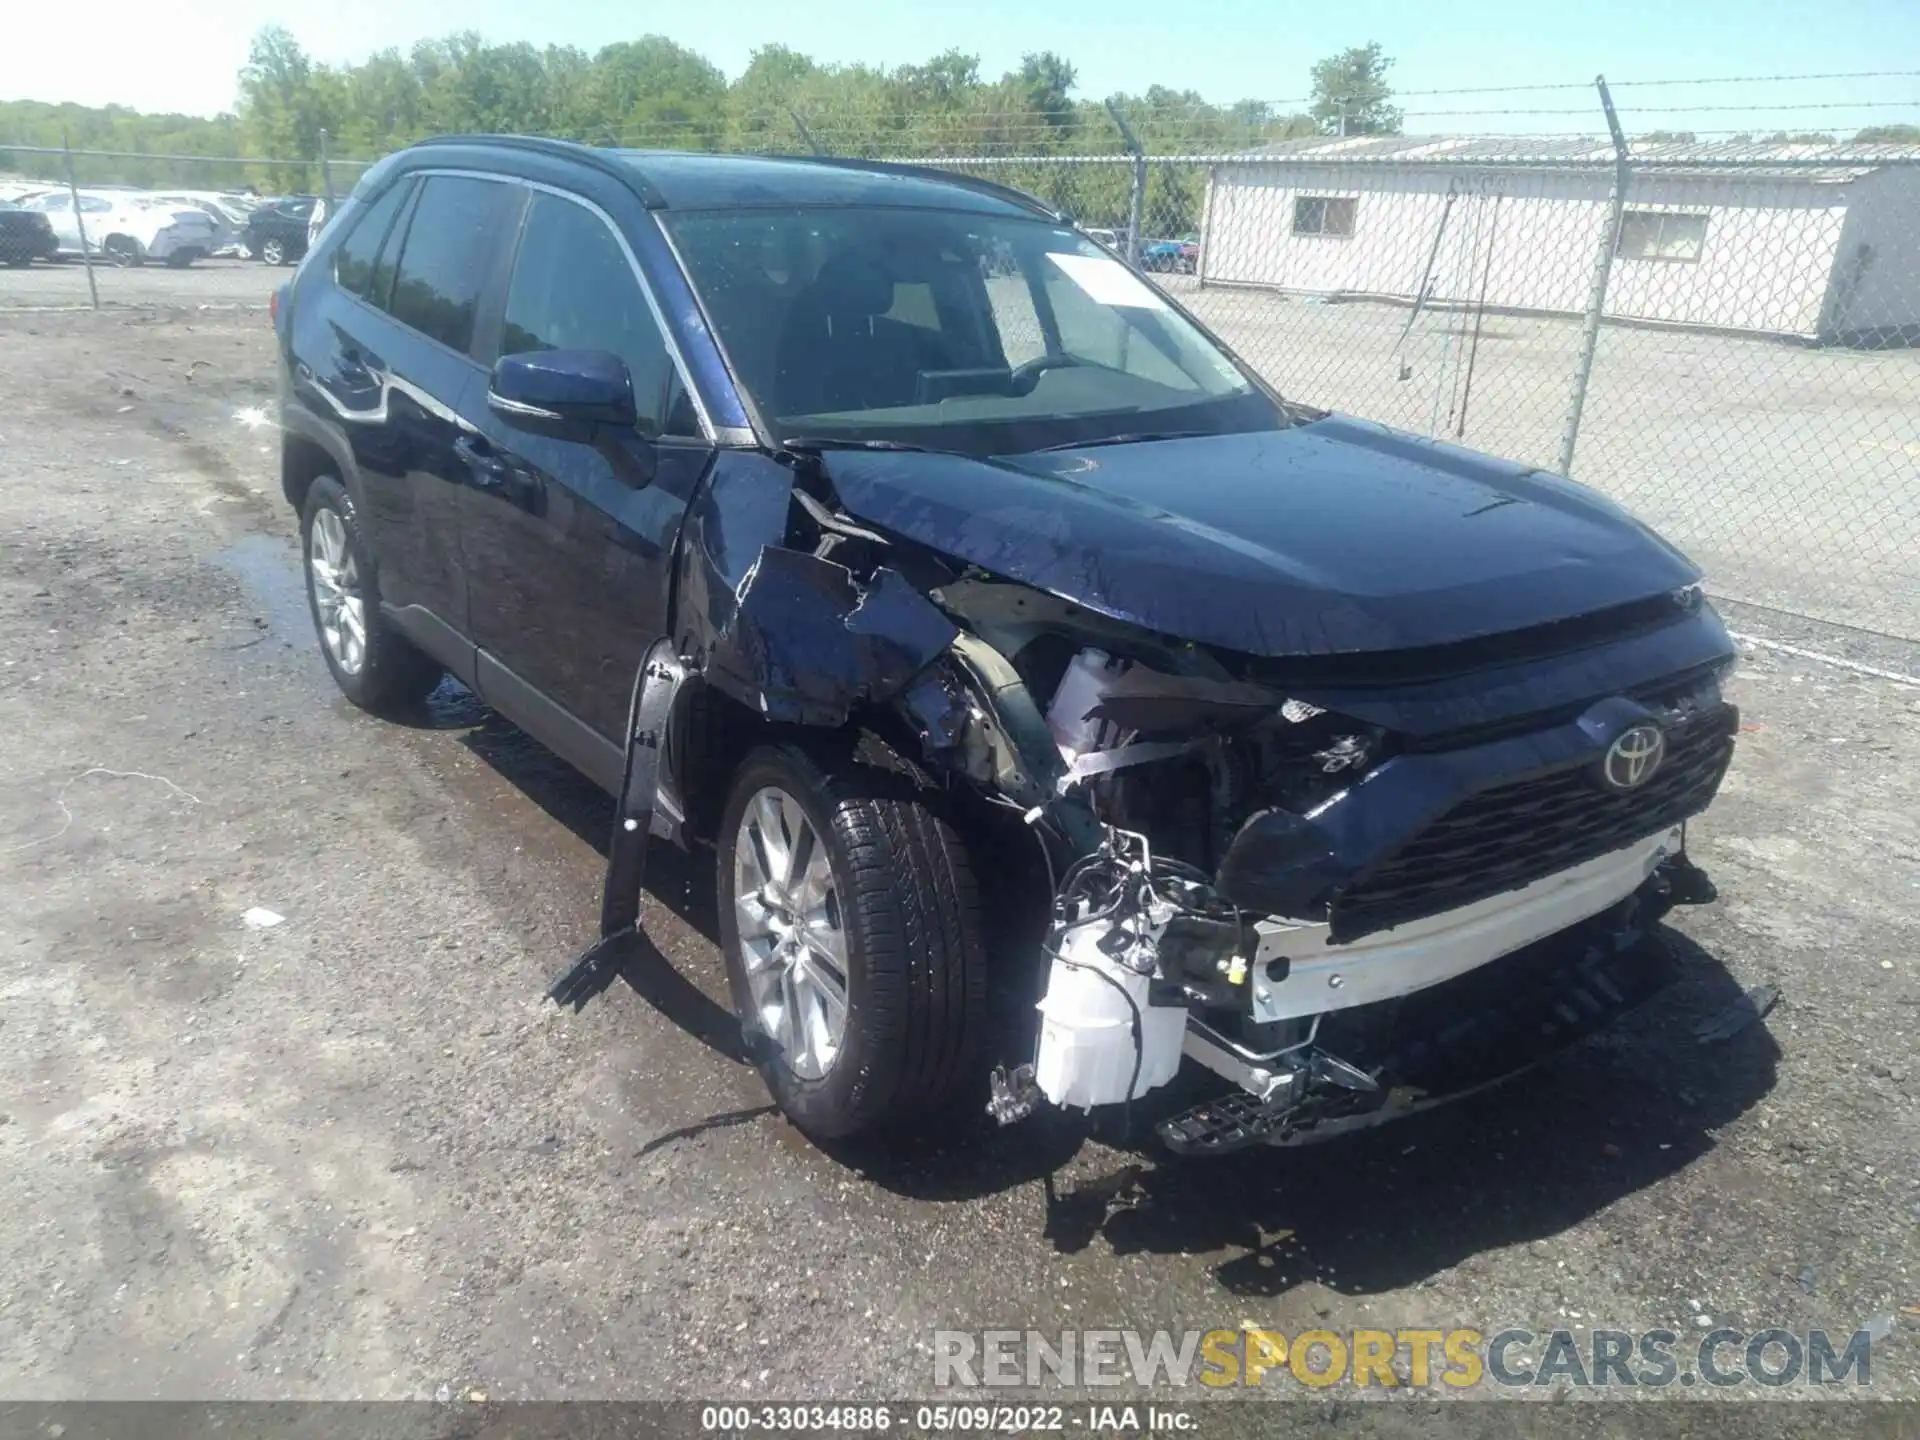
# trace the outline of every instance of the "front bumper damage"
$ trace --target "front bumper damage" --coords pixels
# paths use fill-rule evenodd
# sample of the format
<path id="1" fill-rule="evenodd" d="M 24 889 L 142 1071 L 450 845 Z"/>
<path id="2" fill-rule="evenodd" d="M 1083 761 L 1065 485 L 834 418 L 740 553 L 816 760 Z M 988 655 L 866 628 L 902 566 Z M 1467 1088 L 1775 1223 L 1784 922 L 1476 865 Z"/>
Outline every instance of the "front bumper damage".
<path id="1" fill-rule="evenodd" d="M 1368 659 L 1369 673 L 1303 664 L 1297 686 L 1266 669 L 987 573 L 846 516 L 818 464 L 793 456 L 783 543 L 743 553 L 717 515 L 775 503 L 763 477 L 721 475 L 682 536 L 675 637 L 651 657 L 635 697 L 626 788 L 611 852 L 603 936 L 633 935 L 645 835 L 688 811 L 680 694 L 708 687 L 764 721 L 861 736 L 922 785 L 1024 823 L 1051 891 L 1044 943 L 1005 968 L 1045 976 L 1034 1039 L 994 1071 L 989 1113 L 1010 1124 L 1044 1101 L 1075 1110 L 1134 1104 L 1180 1074 L 1223 1090 L 1156 1125 L 1167 1146 L 1187 1155 L 1296 1143 L 1413 1112 L 1494 1082 L 1601 1028 L 1657 992 L 1671 976 L 1662 948 L 1648 939 L 1686 865 L 1682 825 L 1711 801 L 1730 759 L 1738 715 L 1718 695 L 1732 645 L 1697 595 L 1626 606 L 1615 619 L 1518 637 L 1505 655 L 1435 651 Z M 1627 732 L 1652 726 L 1664 737 L 1666 765 L 1630 794 L 1596 783 L 1606 755 Z M 589 994 L 605 976 L 604 942 L 554 988 L 557 997 Z"/>
<path id="2" fill-rule="evenodd" d="M 1161 1123 L 1158 1131 L 1171 1150 L 1184 1154 L 1221 1153 L 1255 1144 L 1292 1145 L 1386 1122 L 1466 1096 L 1512 1077 L 1616 1022 L 1674 980 L 1675 962 L 1651 932 L 1673 903 L 1688 866 L 1677 829 L 1584 868 L 1584 877 L 1542 882 L 1543 896 L 1474 907 L 1439 918 L 1453 922 L 1426 942 L 1400 937 L 1301 974 L 1315 988 L 1326 986 L 1327 1007 L 1310 1018 L 1307 1042 L 1278 1055 L 1253 1052 L 1197 1022 L 1190 1023 L 1184 1053 L 1236 1087 Z M 1595 912 L 1590 903 L 1625 882 L 1629 891 Z M 1504 949 L 1521 935 L 1535 930 L 1539 938 Z M 1335 985 L 1351 974 L 1360 984 Z"/>

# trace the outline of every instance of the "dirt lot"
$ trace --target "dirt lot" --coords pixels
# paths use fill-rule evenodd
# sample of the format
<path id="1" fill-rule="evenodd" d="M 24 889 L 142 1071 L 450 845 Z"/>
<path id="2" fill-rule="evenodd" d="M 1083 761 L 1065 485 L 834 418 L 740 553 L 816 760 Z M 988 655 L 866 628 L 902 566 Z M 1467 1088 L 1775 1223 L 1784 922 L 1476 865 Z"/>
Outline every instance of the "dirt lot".
<path id="1" fill-rule="evenodd" d="M 376 723 L 336 697 L 311 644 L 270 433 L 243 418 L 271 400 L 269 334 L 261 314 L 188 311 L 0 315 L 0 1105 L 0 1397 L 925 1396 L 935 1329 L 993 1327 L 1567 1327 L 1894 1327 L 1872 1355 L 1876 1393 L 1920 1396 L 1912 1306 L 1920 1303 L 1920 691 L 1764 648 L 1749 654 L 1737 688 L 1747 727 L 1727 792 L 1693 838 L 1723 897 L 1674 919 L 1686 979 L 1621 1030 L 1478 1102 L 1314 1149 L 1195 1164 L 1046 1122 L 899 1159 L 827 1155 L 795 1138 L 729 1050 L 704 864 L 663 860 L 645 922 L 685 979 L 616 987 L 577 1016 L 546 1005 L 542 988 L 590 934 L 607 805 L 513 731 L 449 689 L 416 726 Z M 1693 1033 L 1744 987 L 1764 982 L 1784 997 L 1768 1019 L 1716 1044 Z M 1913 673 L 1917 657 L 1896 647 L 1869 658 Z M 241 918 L 257 905 L 286 918 L 261 930 Z"/>
<path id="2" fill-rule="evenodd" d="M 223 258 L 199 261 L 183 271 L 156 264 L 124 269 L 100 264 L 94 268 L 94 280 L 103 305 L 117 308 L 161 304 L 190 308 L 207 307 L 264 306 L 274 286 L 290 277 L 293 271 L 243 259 Z M 39 262 L 22 269 L 0 269 L 0 310 L 88 308 L 91 299 L 86 268 L 75 261 Z"/>

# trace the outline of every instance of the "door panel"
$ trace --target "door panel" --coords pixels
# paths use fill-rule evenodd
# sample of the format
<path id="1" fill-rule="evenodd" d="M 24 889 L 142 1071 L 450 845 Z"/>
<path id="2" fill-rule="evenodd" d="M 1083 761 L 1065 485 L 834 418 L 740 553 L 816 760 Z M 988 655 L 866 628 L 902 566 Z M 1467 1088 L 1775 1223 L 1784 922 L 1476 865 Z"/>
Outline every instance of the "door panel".
<path id="1" fill-rule="evenodd" d="M 491 450 L 512 477 L 499 487 L 470 489 L 463 497 L 463 540 L 471 581 L 470 609 L 476 642 L 502 665 L 608 739 L 620 736 L 637 668 L 649 644 L 666 630 L 666 581 L 672 545 L 692 493 L 712 454 L 703 443 L 650 443 L 634 435 L 607 442 L 622 469 L 646 465 L 645 449 L 653 448 L 654 480 L 640 489 L 619 478 L 609 456 L 584 445 L 516 432 L 490 416 L 482 427 Z"/>
<path id="2" fill-rule="evenodd" d="M 479 407 L 480 439 L 464 448 L 474 478 L 462 496 L 462 530 L 475 639 L 493 662 L 607 740 L 621 737 L 636 670 L 649 644 L 667 630 L 668 562 L 687 504 L 713 453 L 698 429 L 630 259 L 608 220 L 572 200 L 541 192 L 532 197 L 506 298 L 500 347 L 506 354 L 554 348 L 611 350 L 627 360 L 641 426 L 584 444 L 520 431 Z M 486 697 L 512 712 L 505 693 Z"/>
<path id="3" fill-rule="evenodd" d="M 444 626 L 471 636 L 467 581 L 460 543 L 459 493 L 473 478 L 457 447 L 477 433 L 469 417 L 485 407 L 485 370 L 466 352 L 484 280 L 499 261 L 502 225 L 516 218 L 522 191 L 502 182 L 431 175 L 418 184 L 418 195 L 380 196 L 359 210 L 354 229 L 335 252 L 337 284 L 330 290 L 326 353 L 313 363 L 314 383 L 349 437 L 360 479 L 359 507 L 380 571 L 383 599 L 393 606 L 423 610 Z M 386 231 L 362 242 L 361 227 Z"/>

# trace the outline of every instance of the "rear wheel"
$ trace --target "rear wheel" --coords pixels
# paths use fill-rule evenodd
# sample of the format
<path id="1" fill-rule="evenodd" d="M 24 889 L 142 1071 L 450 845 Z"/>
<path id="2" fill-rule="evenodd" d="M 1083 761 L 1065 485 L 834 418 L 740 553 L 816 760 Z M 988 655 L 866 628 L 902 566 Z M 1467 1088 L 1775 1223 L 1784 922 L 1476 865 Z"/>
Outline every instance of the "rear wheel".
<path id="1" fill-rule="evenodd" d="M 286 263 L 286 247 L 284 242 L 276 238 L 270 238 L 261 245 L 259 253 L 261 260 L 270 265 L 279 266 Z"/>
<path id="2" fill-rule="evenodd" d="M 381 611 L 377 577 L 350 496 L 335 478 L 323 474 L 311 484 L 303 509 L 303 541 L 308 597 L 324 658 L 340 690 L 355 704 L 374 713 L 397 709 L 421 700 L 438 685 L 443 669 L 399 633 Z"/>
<path id="3" fill-rule="evenodd" d="M 889 1130 L 949 1106 L 977 1076 L 984 1041 L 986 976 L 980 901 L 970 860 L 958 835 L 919 795 L 888 772 L 848 762 L 829 767 L 795 746 L 754 750 L 737 773 L 719 832 L 718 859 L 722 943 L 732 997 L 772 1095 L 796 1126 L 817 1139 L 837 1139 Z"/>

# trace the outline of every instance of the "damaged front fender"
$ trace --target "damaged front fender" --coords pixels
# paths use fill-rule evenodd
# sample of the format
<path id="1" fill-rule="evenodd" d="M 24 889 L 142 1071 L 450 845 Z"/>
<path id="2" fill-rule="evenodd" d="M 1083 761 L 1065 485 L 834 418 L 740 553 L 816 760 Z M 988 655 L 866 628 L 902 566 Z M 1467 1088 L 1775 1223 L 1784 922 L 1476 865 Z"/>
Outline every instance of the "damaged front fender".
<path id="1" fill-rule="evenodd" d="M 889 701 L 953 644 L 958 628 L 895 570 L 882 568 L 862 587 L 847 568 L 814 555 L 768 545 L 747 573 L 728 624 L 714 639 L 707 666 L 707 681 L 742 703 L 777 721 L 835 727 L 846 724 L 857 706 Z"/>

